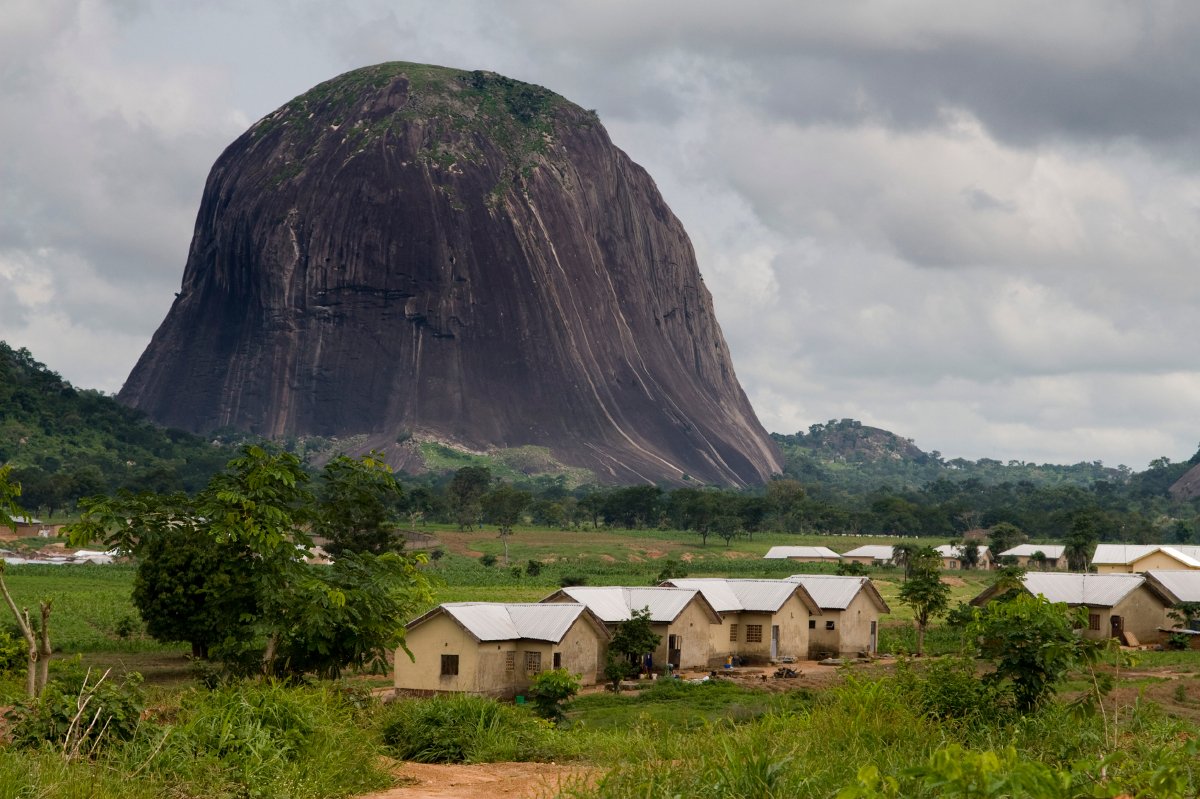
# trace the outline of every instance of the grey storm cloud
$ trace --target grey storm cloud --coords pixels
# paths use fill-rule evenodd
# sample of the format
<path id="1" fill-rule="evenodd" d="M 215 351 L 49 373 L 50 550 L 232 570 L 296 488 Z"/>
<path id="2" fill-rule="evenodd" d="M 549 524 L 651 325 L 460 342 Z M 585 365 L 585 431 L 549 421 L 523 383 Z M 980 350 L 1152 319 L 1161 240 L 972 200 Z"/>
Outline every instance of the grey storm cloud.
<path id="1" fill-rule="evenodd" d="M 599 113 L 615 142 L 648 169 L 689 231 L 743 384 L 767 427 L 787 433 L 830 418 L 853 417 L 888 428 L 951 456 L 1143 463 L 1156 456 L 1188 457 L 1195 447 L 1200 374 L 1188 343 L 1198 338 L 1193 256 L 1200 248 L 1200 6 L 1183 2 L 1134 3 L 1100 0 L 979 2 L 862 0 L 840 3 L 649 3 L 621 0 L 474 2 L 267 0 L 261 3 L 162 4 L 139 0 L 10 0 L 0 21 L 0 335 L 24 347 L 80 385 L 118 389 L 177 291 L 205 175 L 220 151 L 252 122 L 323 79 L 371 62 L 409 60 L 491 70 L 546 86 Z"/>

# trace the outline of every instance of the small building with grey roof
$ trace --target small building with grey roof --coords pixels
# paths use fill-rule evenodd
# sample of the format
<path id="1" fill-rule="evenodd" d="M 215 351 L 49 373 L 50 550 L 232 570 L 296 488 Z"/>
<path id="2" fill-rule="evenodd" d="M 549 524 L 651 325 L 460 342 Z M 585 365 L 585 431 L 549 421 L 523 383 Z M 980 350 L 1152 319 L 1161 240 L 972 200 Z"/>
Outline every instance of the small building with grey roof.
<path id="1" fill-rule="evenodd" d="M 719 666 L 733 656 L 750 664 L 807 658 L 809 648 L 810 618 L 821 613 L 820 608 L 802 585 L 781 580 L 710 578 L 675 578 L 662 585 L 700 591 L 721 617 L 722 625 L 713 625 L 709 666 Z"/>
<path id="2" fill-rule="evenodd" d="M 606 625 L 581 603 L 542 604 L 538 603 L 447 602 L 407 623 L 405 647 L 397 649 L 394 666 L 394 685 L 399 692 L 425 695 L 438 693 L 461 692 L 509 698 L 528 689 L 533 678 L 542 671 L 561 667 L 580 676 L 583 685 L 592 685 L 603 679 L 604 655 L 609 635 Z"/>
<path id="3" fill-rule="evenodd" d="M 1091 574 L 1043 572 L 1029 572 L 1022 579 L 1023 589 L 1036 596 L 1043 596 L 1049 601 L 1087 610 L 1088 620 L 1082 631 L 1084 637 L 1096 640 L 1115 638 L 1127 644 L 1157 642 L 1163 639 L 1162 629 L 1168 620 L 1167 612 L 1172 602 L 1163 591 L 1140 574 Z M 971 600 L 971 605 L 982 606 L 995 599 L 1004 589 L 993 585 Z"/>
<path id="4" fill-rule="evenodd" d="M 1177 570 L 1200 569 L 1200 546 L 1177 545 L 1173 546 L 1160 545 L 1106 544 L 1098 544 L 1094 552 L 1090 565 L 1099 573 L 1140 573 L 1152 570 Z"/>
<path id="5" fill-rule="evenodd" d="M 880 615 L 890 613 L 890 608 L 869 577 L 860 576 L 817 575 L 797 574 L 786 579 L 804 586 L 821 610 L 820 616 L 809 618 L 809 657 L 815 659 L 840 655 L 868 655 L 877 652 Z"/>
<path id="6" fill-rule="evenodd" d="M 972 568 L 982 570 L 992 569 L 992 560 L 990 551 L 988 546 L 983 544 L 977 544 L 977 560 L 973 566 L 969 564 L 966 550 L 968 545 L 962 544 L 948 544 L 935 547 L 942 560 L 943 568 L 949 570 L 963 570 Z"/>
<path id="7" fill-rule="evenodd" d="M 999 558 L 1012 558 L 1019 567 L 1032 570 L 1062 570 L 1067 568 L 1065 553 L 1065 546 L 1061 544 L 1033 544 L 1028 543 L 1015 546 L 999 553 Z"/>
<path id="8" fill-rule="evenodd" d="M 661 637 L 659 647 L 651 655 L 651 667 L 656 669 L 669 665 L 675 669 L 708 669 L 711 652 L 712 626 L 721 624 L 721 617 L 699 590 L 668 587 L 575 586 L 563 588 L 544 598 L 542 603 L 582 603 L 602 621 L 611 633 L 620 623 L 629 619 L 636 610 L 649 609 L 652 630 Z"/>
<path id="9" fill-rule="evenodd" d="M 785 559 L 800 562 L 816 562 L 839 563 L 841 558 L 839 554 L 824 546 L 772 546 L 764 556 L 765 559 Z"/>
<path id="10" fill-rule="evenodd" d="M 841 561 L 846 562 L 853 562 L 868 566 L 885 566 L 892 565 L 894 561 L 894 545 L 885 545 L 871 544 L 857 547 L 841 554 Z"/>

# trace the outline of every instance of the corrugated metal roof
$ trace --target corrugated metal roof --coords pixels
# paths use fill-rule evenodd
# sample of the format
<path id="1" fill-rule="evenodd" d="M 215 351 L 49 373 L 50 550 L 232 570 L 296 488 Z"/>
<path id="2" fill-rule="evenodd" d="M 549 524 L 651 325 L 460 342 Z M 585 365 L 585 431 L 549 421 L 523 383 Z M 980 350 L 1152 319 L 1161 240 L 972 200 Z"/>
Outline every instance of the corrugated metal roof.
<path id="1" fill-rule="evenodd" d="M 1188 567 L 1200 569 L 1200 547 L 1194 546 L 1134 545 L 1122 544 L 1098 544 L 1093 555 L 1092 565 L 1123 565 L 1132 563 L 1156 552 L 1161 552 L 1173 558 Z"/>
<path id="2" fill-rule="evenodd" d="M 870 557 L 879 560 L 891 560 L 894 556 L 894 547 L 891 545 L 863 545 L 849 551 L 842 553 L 842 557 Z"/>
<path id="3" fill-rule="evenodd" d="M 1168 591 L 1176 602 L 1200 602 L 1200 570 L 1151 570 L 1146 573 L 1147 577 L 1151 578 Z"/>
<path id="4" fill-rule="evenodd" d="M 1040 552 L 1050 559 L 1057 559 L 1063 556 L 1065 550 L 1065 546 L 1060 544 L 1020 544 L 1002 552 L 1000 556 L 1027 557 L 1032 557 L 1035 553 Z"/>
<path id="5" fill-rule="evenodd" d="M 845 610 L 854 598 L 864 587 L 869 582 L 869 578 L 860 576 L 814 575 L 793 575 L 786 580 L 802 584 L 822 610 Z"/>
<path id="6" fill-rule="evenodd" d="M 963 545 L 958 545 L 947 544 L 934 547 L 942 558 L 961 558 L 963 555 Z M 989 550 L 988 545 L 980 544 L 978 549 L 981 556 Z"/>
<path id="7" fill-rule="evenodd" d="M 454 618 L 476 638 L 482 641 L 502 641 L 524 639 L 560 642 L 571 626 L 585 610 L 583 603 L 516 603 L 458 602 L 441 604 L 439 608 Z"/>
<path id="8" fill-rule="evenodd" d="M 1070 605 L 1083 605 L 1110 607 L 1118 603 L 1146 581 L 1141 574 L 1088 574 L 1039 572 L 1026 574 L 1022 582 L 1030 593 L 1043 595 L 1048 601 L 1066 603 Z"/>
<path id="9" fill-rule="evenodd" d="M 835 560 L 840 560 L 840 555 L 827 547 L 821 546 L 774 546 L 769 549 L 764 558 L 776 559 L 797 558 L 819 558 Z"/>
<path id="10" fill-rule="evenodd" d="M 699 590 L 718 612 L 729 612 L 744 611 L 773 613 L 778 611 L 796 591 L 796 583 L 786 580 L 707 578 L 680 578 L 669 581 L 676 587 Z"/>
<path id="11" fill-rule="evenodd" d="M 561 592 L 577 602 L 583 603 L 605 623 L 615 623 L 628 620 L 633 610 L 649 608 L 651 621 L 666 623 L 674 620 L 699 591 L 695 589 L 660 587 L 575 586 L 563 588 Z"/>

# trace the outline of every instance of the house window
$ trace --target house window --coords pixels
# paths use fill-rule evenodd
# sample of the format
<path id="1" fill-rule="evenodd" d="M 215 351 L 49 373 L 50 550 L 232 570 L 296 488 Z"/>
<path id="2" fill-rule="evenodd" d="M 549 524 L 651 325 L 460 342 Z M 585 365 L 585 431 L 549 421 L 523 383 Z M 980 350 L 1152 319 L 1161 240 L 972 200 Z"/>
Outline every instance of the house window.
<path id="1" fill-rule="evenodd" d="M 1101 629 L 1100 622 L 1100 614 L 1089 614 L 1089 630 L 1098 631 Z"/>
<path id="2" fill-rule="evenodd" d="M 553 669 L 561 669 L 561 652 L 553 652 Z"/>
<path id="3" fill-rule="evenodd" d="M 457 676 L 459 673 L 459 655 L 447 655 L 443 654 L 441 657 L 441 663 L 440 676 Z"/>
<path id="4" fill-rule="evenodd" d="M 729 642 L 737 642 L 738 638 L 738 624 L 730 624 Z"/>
<path id="5" fill-rule="evenodd" d="M 513 672 L 515 669 L 515 651 L 508 651 L 505 655 L 505 672 Z"/>
<path id="6" fill-rule="evenodd" d="M 525 654 L 525 673 L 532 674 L 540 673 L 541 669 L 541 653 L 536 651 L 527 651 Z"/>
<path id="7" fill-rule="evenodd" d="M 810 630 L 815 629 L 816 629 L 816 620 L 814 619 L 809 619 L 808 623 L 808 627 Z"/>
<path id="8" fill-rule="evenodd" d="M 831 631 L 835 630 L 835 622 L 832 620 L 830 620 L 825 622 L 825 628 L 827 631 Z"/>
<path id="9" fill-rule="evenodd" d="M 746 627 L 746 643 L 762 643 L 762 625 L 756 625 L 748 624 Z"/>

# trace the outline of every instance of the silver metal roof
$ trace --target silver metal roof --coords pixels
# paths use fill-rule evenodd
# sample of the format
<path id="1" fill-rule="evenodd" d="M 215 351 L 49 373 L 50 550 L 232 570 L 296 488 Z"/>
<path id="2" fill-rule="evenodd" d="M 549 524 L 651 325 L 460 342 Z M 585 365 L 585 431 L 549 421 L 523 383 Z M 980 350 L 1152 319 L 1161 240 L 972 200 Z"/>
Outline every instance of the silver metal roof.
<path id="1" fill-rule="evenodd" d="M 941 557 L 961 558 L 963 555 L 963 545 L 958 545 L 947 544 L 934 547 Z M 981 556 L 989 551 L 988 545 L 980 544 L 978 549 Z"/>
<path id="2" fill-rule="evenodd" d="M 503 641 L 523 639 L 560 642 L 569 629 L 586 609 L 582 603 L 519 603 L 457 602 L 441 604 L 438 609 L 450 615 L 479 641 Z M 421 616 L 414 624 L 426 618 Z"/>
<path id="3" fill-rule="evenodd" d="M 1065 546 L 1060 544 L 1020 544 L 1004 551 L 1000 554 L 1001 556 L 1026 557 L 1032 557 L 1035 553 L 1040 552 L 1050 559 L 1057 559 L 1063 556 L 1065 550 Z"/>
<path id="4" fill-rule="evenodd" d="M 658 623 L 672 622 L 695 597 L 699 591 L 693 589 L 661 587 L 573 586 L 561 589 L 561 593 L 586 606 L 604 622 L 609 624 L 629 620 L 633 611 L 649 607 L 651 621 Z"/>
<path id="5" fill-rule="evenodd" d="M 845 610 L 861 590 L 870 582 L 869 578 L 861 576 L 811 575 L 792 575 L 786 580 L 802 584 L 822 610 Z"/>
<path id="6" fill-rule="evenodd" d="M 797 590 L 797 583 L 787 580 L 708 578 L 679 578 L 668 581 L 676 587 L 699 590 L 713 607 L 719 612 L 735 612 L 742 611 L 774 613 L 778 611 Z"/>
<path id="7" fill-rule="evenodd" d="M 842 553 L 842 557 L 870 557 L 879 560 L 891 560 L 894 556 L 894 547 L 891 545 L 863 545 L 849 551 Z"/>
<path id="8" fill-rule="evenodd" d="M 1051 602 L 1060 602 L 1072 605 L 1084 605 L 1104 607 L 1111 607 L 1118 603 L 1146 581 L 1141 574 L 1088 574 L 1039 572 L 1026 574 L 1023 580 L 1025 588 L 1033 594 L 1042 595 Z"/>
<path id="9" fill-rule="evenodd" d="M 818 558 L 836 560 L 840 560 L 840 555 L 827 547 L 821 546 L 772 546 L 763 558 L 776 559 L 799 558 Z"/>
<path id="10" fill-rule="evenodd" d="M 1095 565 L 1122 565 L 1132 563 L 1156 552 L 1161 552 L 1175 559 L 1187 567 L 1200 569 L 1200 546 L 1129 545 L 1125 544 L 1098 544 L 1091 562 Z"/>
<path id="11" fill-rule="evenodd" d="M 1169 593 L 1175 602 L 1200 602 L 1200 570 L 1152 570 L 1145 573 L 1152 582 L 1157 583 Z"/>

